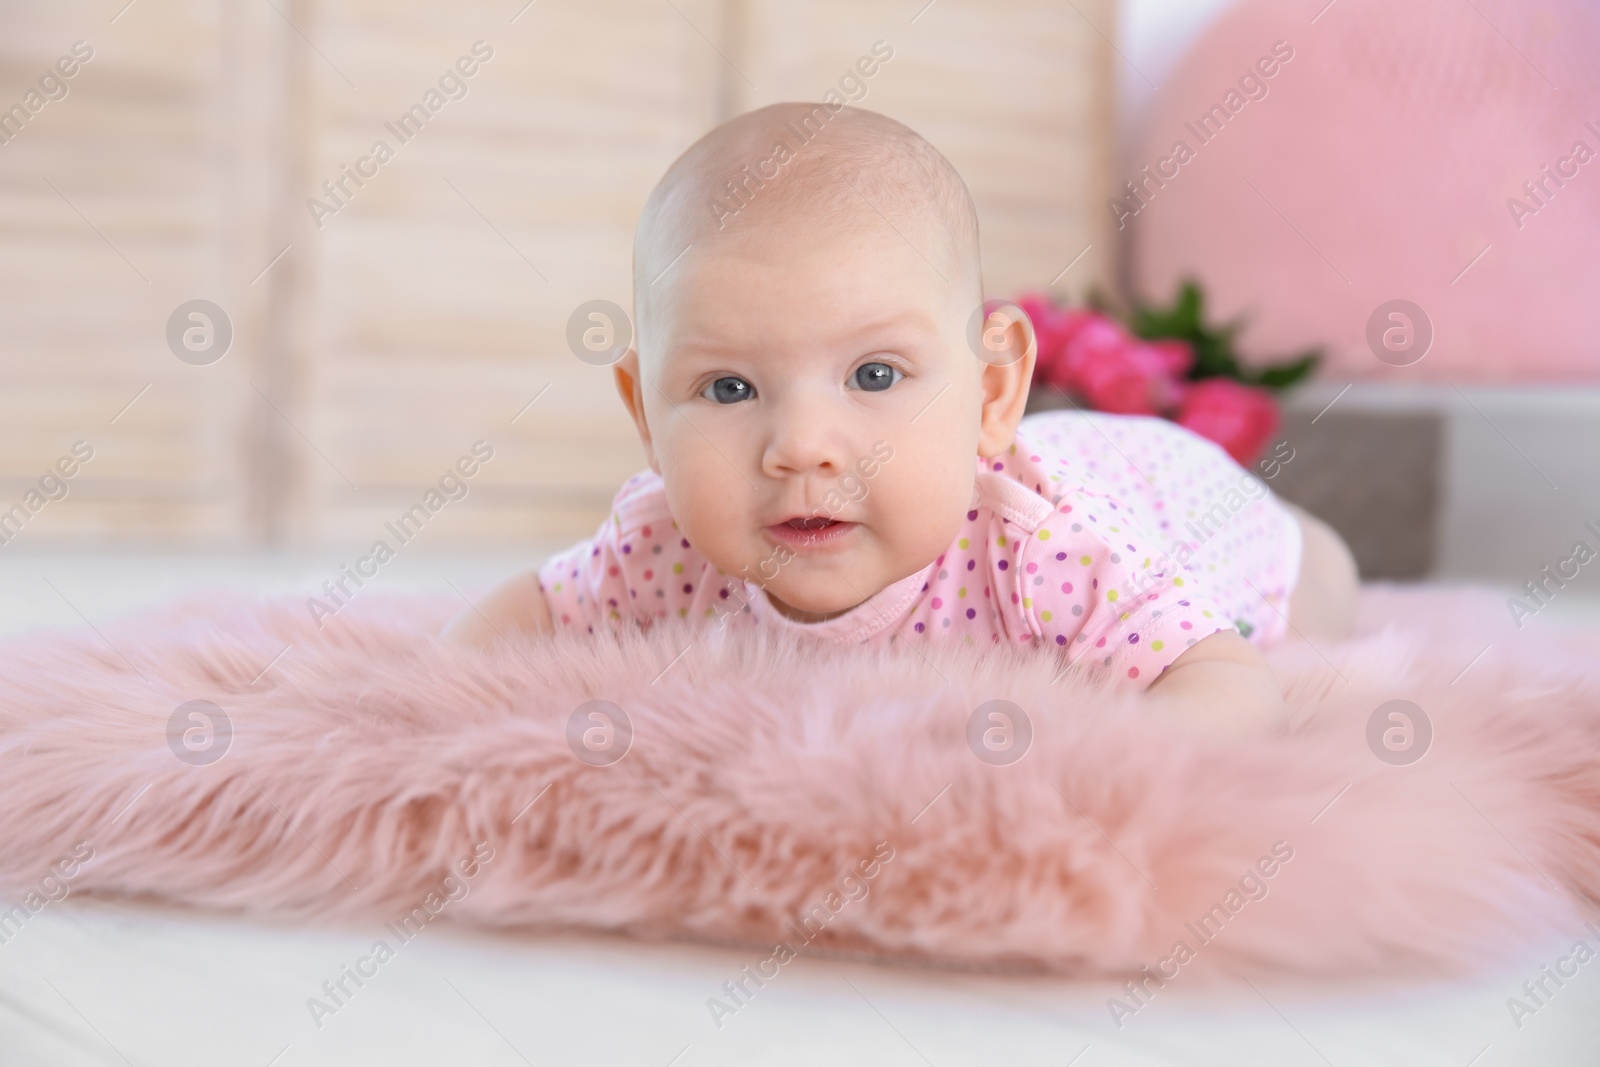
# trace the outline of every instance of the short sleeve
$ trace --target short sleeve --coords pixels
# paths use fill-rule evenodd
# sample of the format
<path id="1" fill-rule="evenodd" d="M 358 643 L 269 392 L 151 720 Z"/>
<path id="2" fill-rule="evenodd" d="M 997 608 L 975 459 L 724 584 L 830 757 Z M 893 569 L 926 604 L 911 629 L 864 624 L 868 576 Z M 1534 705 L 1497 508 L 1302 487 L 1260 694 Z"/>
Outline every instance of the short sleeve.
<path id="1" fill-rule="evenodd" d="M 629 478 L 614 497 L 611 511 L 592 537 L 556 555 L 538 569 L 540 586 L 557 626 L 586 628 L 592 632 L 600 627 L 686 614 L 707 566 L 681 534 L 669 511 L 659 475 L 645 470 Z"/>
<path id="2" fill-rule="evenodd" d="M 1029 627 L 1039 641 L 1060 647 L 1069 660 L 1097 671 L 1108 671 L 1122 683 L 1145 688 L 1192 644 L 1233 624 L 1202 588 L 1201 580 L 1170 554 L 1115 499 L 1080 488 L 1063 494 L 1018 551 L 1017 578 L 1022 607 Z"/>

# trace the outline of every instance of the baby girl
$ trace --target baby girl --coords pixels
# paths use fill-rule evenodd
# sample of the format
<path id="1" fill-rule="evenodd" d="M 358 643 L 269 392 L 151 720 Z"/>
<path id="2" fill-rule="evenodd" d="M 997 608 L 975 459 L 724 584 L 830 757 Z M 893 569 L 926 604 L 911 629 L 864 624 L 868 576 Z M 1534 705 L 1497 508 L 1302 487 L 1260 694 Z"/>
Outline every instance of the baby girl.
<path id="1" fill-rule="evenodd" d="M 1356 575 L 1347 549 L 1326 525 L 1278 500 L 1215 445 L 1161 419 L 1064 411 L 1023 416 L 1036 354 L 1026 316 L 984 318 L 976 210 L 961 177 L 935 148 L 901 123 L 862 109 L 784 103 L 746 114 L 715 128 L 675 161 L 647 200 L 636 234 L 633 270 L 637 344 L 613 366 L 615 384 L 637 427 L 649 465 L 623 484 L 596 535 L 499 587 L 449 626 L 447 640 L 480 647 L 514 632 L 643 624 L 676 616 L 732 627 L 761 626 L 843 643 L 1017 642 L 1054 648 L 1064 660 L 1146 692 L 1148 706 L 1221 733 L 1257 730 L 1276 720 L 1283 700 L 1259 648 L 1294 634 L 1309 639 L 1344 637 L 1352 623 Z"/>

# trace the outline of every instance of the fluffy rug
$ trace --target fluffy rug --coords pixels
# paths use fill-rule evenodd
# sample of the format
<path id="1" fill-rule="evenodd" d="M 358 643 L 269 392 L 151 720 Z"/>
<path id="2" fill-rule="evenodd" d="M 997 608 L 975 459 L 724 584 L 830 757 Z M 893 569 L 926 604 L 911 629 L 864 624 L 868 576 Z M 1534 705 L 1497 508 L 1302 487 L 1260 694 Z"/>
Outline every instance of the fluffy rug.
<path id="1" fill-rule="evenodd" d="M 195 601 L 94 631 L 35 634 L 0 647 L 0 890 L 28 907 L 64 892 L 142 898 L 252 913 L 379 917 L 399 931 L 439 916 L 480 924 L 589 928 L 744 944 L 769 957 L 776 947 L 968 966 L 1167 974 L 1197 955 L 1228 971 L 1442 971 L 1485 965 L 1577 923 L 1600 891 L 1600 634 L 1527 641 L 1483 593 L 1366 591 L 1362 637 L 1337 646 L 1284 645 L 1270 654 L 1293 711 L 1280 736 L 1232 742 L 1196 737 L 1028 650 L 964 647 L 870 651 L 667 626 L 613 640 L 564 633 L 479 655 L 442 647 L 433 636 L 460 602 L 420 596 L 358 601 L 317 629 L 302 601 Z M 1401 720 L 1371 720 L 1391 700 L 1411 700 L 1417 760 L 1401 763 L 1379 738 Z M 985 744 L 1006 740 L 992 700 L 1020 706 L 1001 757 Z"/>

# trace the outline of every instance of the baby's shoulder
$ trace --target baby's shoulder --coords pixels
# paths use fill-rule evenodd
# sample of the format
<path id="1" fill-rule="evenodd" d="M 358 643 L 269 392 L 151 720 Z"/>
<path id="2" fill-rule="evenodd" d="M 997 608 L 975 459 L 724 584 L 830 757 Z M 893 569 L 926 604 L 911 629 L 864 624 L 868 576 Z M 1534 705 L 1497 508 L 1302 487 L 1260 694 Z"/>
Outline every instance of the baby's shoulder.
<path id="1" fill-rule="evenodd" d="M 974 487 L 974 507 L 969 513 L 968 520 L 983 521 L 985 514 L 992 524 L 1013 526 L 1018 533 L 1033 534 L 1048 519 L 1053 510 L 1052 501 L 1011 476 L 994 469 L 977 471 Z"/>
<path id="2" fill-rule="evenodd" d="M 969 530 L 964 539 L 985 543 L 1001 570 L 1034 562 L 1041 568 L 1054 565 L 1046 562 L 1080 557 L 1087 551 L 1099 556 L 1098 548 L 1124 545 L 1138 527 L 1125 501 L 1094 480 L 1050 473 L 1047 458 L 1020 441 L 1019 446 L 1003 457 L 983 463 L 975 478 L 973 510 L 968 512 Z"/>
<path id="3" fill-rule="evenodd" d="M 655 530 L 678 529 L 671 510 L 667 505 L 667 492 L 660 475 L 647 468 L 628 478 L 611 497 L 611 510 L 598 530 L 597 541 L 623 545 L 644 531 L 652 531 L 644 536 L 653 536 Z"/>
<path id="4" fill-rule="evenodd" d="M 646 469 L 628 478 L 615 492 L 609 514 L 603 519 L 595 535 L 550 558 L 540 569 L 540 580 L 554 617 L 568 625 L 626 618 L 645 620 L 688 612 L 712 568 L 684 536 L 670 510 L 659 474 Z"/>
<path id="5" fill-rule="evenodd" d="M 1025 425 L 1016 433 L 1013 443 L 999 456 L 979 460 L 974 489 L 974 508 L 989 512 L 995 525 L 1011 525 L 1016 533 L 1034 534 L 1048 522 L 1062 499 L 1077 492 L 1097 493 L 1103 488 L 1077 471 L 1068 472 L 1061 460 L 1059 449 L 1040 434 L 1023 432 L 1030 428 Z"/>
<path id="6" fill-rule="evenodd" d="M 617 578 L 642 566 L 648 568 L 665 553 L 680 571 L 692 562 L 693 552 L 687 540 L 681 536 L 668 504 L 661 477 L 648 468 L 629 477 L 614 493 L 611 505 L 592 537 L 576 543 L 550 559 L 545 566 L 553 581 L 561 577 L 577 579 L 590 570 L 597 581 L 606 577 Z"/>
<path id="7" fill-rule="evenodd" d="M 632 475 L 619 487 L 613 498 L 607 523 L 614 534 L 626 536 L 632 534 L 645 525 L 658 525 L 672 518 L 661 476 L 648 468 Z"/>
<path id="8" fill-rule="evenodd" d="M 710 566 L 684 535 L 670 509 L 661 476 L 648 468 L 630 477 L 615 494 L 610 514 L 604 523 L 597 542 L 601 548 L 600 556 L 610 556 L 613 562 L 637 580 L 651 580 L 665 574 L 697 573 Z"/>

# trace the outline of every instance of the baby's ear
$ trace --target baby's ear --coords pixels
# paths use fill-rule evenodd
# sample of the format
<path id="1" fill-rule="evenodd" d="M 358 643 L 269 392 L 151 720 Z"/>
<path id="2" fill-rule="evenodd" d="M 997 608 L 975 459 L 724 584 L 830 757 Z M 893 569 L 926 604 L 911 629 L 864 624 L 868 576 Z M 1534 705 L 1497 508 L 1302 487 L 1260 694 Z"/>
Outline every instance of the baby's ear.
<path id="1" fill-rule="evenodd" d="M 1016 429 L 1024 414 L 1037 354 L 1036 338 L 1031 321 L 1022 309 L 1009 301 L 989 303 L 978 353 L 980 366 L 982 401 L 978 454 L 986 458 L 1003 454 L 1013 443 Z"/>
<path id="2" fill-rule="evenodd" d="M 642 383 L 636 350 L 630 347 L 613 367 L 614 381 L 618 391 L 637 428 L 650 468 L 659 475 L 660 469 L 654 448 L 650 429 L 646 420 L 643 399 Z"/>

